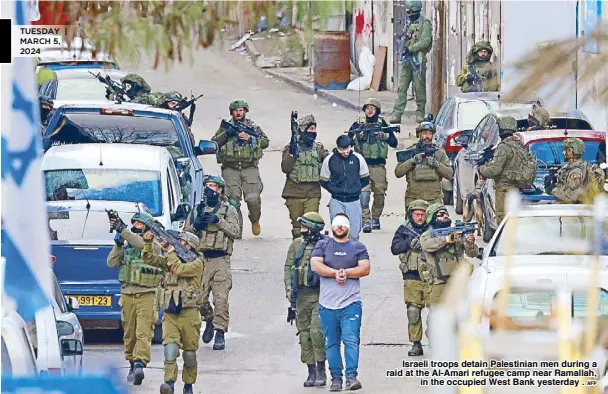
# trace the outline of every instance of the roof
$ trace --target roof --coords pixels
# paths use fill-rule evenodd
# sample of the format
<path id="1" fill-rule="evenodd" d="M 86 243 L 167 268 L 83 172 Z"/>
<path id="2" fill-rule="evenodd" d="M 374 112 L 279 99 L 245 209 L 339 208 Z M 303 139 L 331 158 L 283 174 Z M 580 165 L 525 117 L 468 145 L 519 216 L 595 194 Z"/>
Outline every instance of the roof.
<path id="1" fill-rule="evenodd" d="M 147 145 L 114 143 L 110 144 L 104 143 L 92 143 L 90 144 L 72 144 L 53 146 L 43 155 L 41 167 L 42 171 L 65 169 L 86 169 L 99 168 L 158 171 L 163 171 L 166 164 L 172 157 L 165 147 Z M 163 160 L 163 156 L 167 156 L 167 160 Z M 100 167 L 100 161 L 104 163 Z"/>
<path id="2" fill-rule="evenodd" d="M 589 139 L 601 139 L 605 140 L 606 133 L 602 131 L 578 130 L 551 129 L 549 130 L 541 130 L 513 133 L 525 145 L 538 140 L 553 139 L 564 139 L 570 137 L 576 137 L 584 140 Z M 567 130 L 567 135 L 564 134 Z"/>
<path id="3" fill-rule="evenodd" d="M 509 116 L 513 117 L 517 120 L 527 120 L 528 116 L 531 112 L 531 108 L 516 108 L 512 109 L 505 109 L 496 111 L 493 115 L 500 116 Z"/>
<path id="4" fill-rule="evenodd" d="M 67 110 L 76 109 L 81 109 L 100 110 L 103 108 L 114 109 L 118 110 L 122 109 L 154 112 L 157 113 L 165 114 L 169 116 L 177 112 L 172 110 L 156 107 L 151 105 L 135 103 L 123 102 L 119 104 L 113 102 L 93 101 L 91 102 L 75 104 L 68 104 L 61 106 Z"/>
<path id="5" fill-rule="evenodd" d="M 61 80 L 70 79 L 96 79 L 96 76 L 91 74 L 92 73 L 94 74 L 101 73 L 102 76 L 108 75 L 114 80 L 118 80 L 122 77 L 126 76 L 128 73 L 124 71 L 120 70 L 112 69 L 103 70 L 98 69 L 74 68 L 70 68 L 68 69 L 63 69 L 54 71 L 56 78 Z"/>

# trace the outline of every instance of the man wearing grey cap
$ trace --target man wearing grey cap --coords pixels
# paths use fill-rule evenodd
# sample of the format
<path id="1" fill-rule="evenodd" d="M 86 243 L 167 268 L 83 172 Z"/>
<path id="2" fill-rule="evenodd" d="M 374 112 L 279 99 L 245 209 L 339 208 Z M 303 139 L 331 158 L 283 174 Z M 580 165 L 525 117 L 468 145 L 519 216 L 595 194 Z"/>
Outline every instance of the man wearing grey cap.
<path id="1" fill-rule="evenodd" d="M 362 225 L 362 210 L 360 202 L 361 189 L 369 184 L 369 170 L 365 160 L 360 154 L 355 152 L 352 148 L 352 139 L 347 135 L 341 135 L 336 142 L 337 147 L 331 155 L 327 156 L 323 162 L 320 174 L 321 186 L 327 190 L 331 195 L 329 205 L 330 219 L 333 220 L 339 212 L 347 214 L 350 219 L 350 227 L 349 236 L 351 240 L 358 240 Z"/>

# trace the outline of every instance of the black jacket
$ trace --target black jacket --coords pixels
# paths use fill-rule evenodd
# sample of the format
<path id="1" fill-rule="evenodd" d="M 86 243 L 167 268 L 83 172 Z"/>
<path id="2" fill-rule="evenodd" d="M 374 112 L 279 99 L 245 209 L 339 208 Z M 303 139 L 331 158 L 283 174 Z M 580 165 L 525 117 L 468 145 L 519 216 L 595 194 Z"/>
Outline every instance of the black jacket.
<path id="1" fill-rule="evenodd" d="M 361 189 L 369 184 L 369 169 L 363 157 L 359 154 L 353 151 L 345 159 L 335 148 L 333 154 L 327 156 L 323 163 L 320 174 L 321 182 L 321 186 L 327 190 L 332 196 L 332 198 L 342 202 L 352 202 L 358 200 L 361 193 Z"/>
<path id="2" fill-rule="evenodd" d="M 414 238 L 416 238 L 415 234 L 421 235 L 428 229 L 428 225 L 418 229 L 416 229 L 408 222 L 407 222 L 398 228 L 392 240 L 391 249 L 392 254 L 395 255 L 406 253 L 411 250 L 411 243 Z M 409 270 L 403 273 L 403 280 L 421 280 L 418 271 L 414 270 Z"/>

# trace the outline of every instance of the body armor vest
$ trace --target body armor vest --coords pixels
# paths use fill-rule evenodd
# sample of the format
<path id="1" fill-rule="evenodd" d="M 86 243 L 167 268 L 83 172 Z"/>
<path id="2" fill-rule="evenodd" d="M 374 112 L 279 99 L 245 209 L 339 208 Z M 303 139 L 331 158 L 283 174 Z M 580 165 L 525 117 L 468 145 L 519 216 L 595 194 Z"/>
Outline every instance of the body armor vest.
<path id="1" fill-rule="evenodd" d="M 441 179 L 436 169 L 427 164 L 424 160 L 421 164 L 416 164 L 413 170 L 412 169 L 413 180 L 416 181 L 426 182 L 431 181 L 440 181 Z M 438 151 L 437 151 L 434 156 L 437 160 L 437 155 Z M 409 149 L 416 149 L 416 146 L 414 146 Z"/>
<path id="2" fill-rule="evenodd" d="M 304 151 L 300 151 L 298 157 L 295 162 L 294 168 L 289 173 L 288 178 L 296 183 L 316 182 L 320 182 L 320 175 L 321 165 L 316 142 L 312 149 Z"/>
<path id="3" fill-rule="evenodd" d="M 434 253 L 429 253 L 432 257 L 434 261 L 430 261 L 428 262 L 433 274 L 433 277 L 441 281 L 445 281 L 458 266 L 464 255 L 464 245 L 455 243 L 450 245 L 439 251 Z"/>
<path id="4" fill-rule="evenodd" d="M 180 277 L 169 272 L 165 276 L 162 287 L 158 289 L 157 295 L 158 299 L 158 307 L 168 313 L 179 314 L 183 308 L 198 308 L 203 305 L 202 291 L 200 285 L 202 282 L 202 276 L 197 280 L 191 277 Z"/>
<path id="5" fill-rule="evenodd" d="M 367 136 L 366 140 L 359 140 L 356 136 L 354 139 L 354 147 L 356 152 L 360 154 L 366 159 L 386 159 L 388 155 L 388 143 L 386 139 L 380 140 L 376 137 L 376 133 L 370 132 L 366 132 Z M 373 123 L 367 123 L 364 118 L 359 120 L 359 124 L 375 124 Z M 382 125 L 381 121 L 376 123 L 379 125 Z"/>
<path id="6" fill-rule="evenodd" d="M 119 273 L 119 281 L 123 286 L 128 285 L 137 285 L 139 286 L 152 288 L 157 287 L 164 274 L 160 269 L 150 265 L 144 264 L 140 251 L 129 245 L 123 247 L 123 262 L 120 266 Z"/>
<path id="7" fill-rule="evenodd" d="M 263 152 L 259 138 L 255 147 L 253 147 L 251 141 L 244 141 L 239 139 L 238 136 L 228 137 L 228 138 L 225 144 L 220 147 L 217 154 L 217 161 L 221 164 L 235 162 L 255 162 L 262 158 Z M 245 124 L 251 126 L 250 121 Z M 230 123 L 235 123 L 231 121 Z"/>
<path id="8" fill-rule="evenodd" d="M 216 251 L 225 251 L 227 255 L 231 255 L 233 250 L 233 240 L 228 237 L 219 227 L 217 224 L 208 224 L 206 228 L 201 233 L 198 250 L 203 252 L 211 250 Z M 226 219 L 227 212 L 229 205 L 220 201 L 216 207 L 205 207 L 205 213 L 214 213 L 221 219 Z"/>
<path id="9" fill-rule="evenodd" d="M 298 287 L 319 288 L 320 284 L 319 275 L 313 272 L 311 267 L 310 260 L 312 252 L 317 242 L 308 243 L 303 240 L 295 256 L 292 270 L 297 270 L 298 280 Z"/>

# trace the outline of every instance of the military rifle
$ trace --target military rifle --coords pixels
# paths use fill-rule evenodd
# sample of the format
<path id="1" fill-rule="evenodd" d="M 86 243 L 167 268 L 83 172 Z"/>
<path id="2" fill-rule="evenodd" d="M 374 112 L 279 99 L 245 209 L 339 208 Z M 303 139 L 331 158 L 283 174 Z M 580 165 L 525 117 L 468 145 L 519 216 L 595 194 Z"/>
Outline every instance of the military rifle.
<path id="1" fill-rule="evenodd" d="M 422 75 L 420 61 L 416 57 L 407 47 L 407 41 L 412 38 L 412 34 L 407 32 L 408 27 L 408 23 L 404 24 L 404 29 L 401 34 L 397 35 L 397 37 L 401 44 L 401 54 L 400 58 L 408 61 L 411 65 L 414 70 L 420 78 Z"/>
<path id="2" fill-rule="evenodd" d="M 358 123 L 352 128 L 346 132 L 353 138 L 354 134 L 360 132 L 364 133 L 364 139 L 370 144 L 375 143 L 375 133 L 379 132 L 392 133 L 400 133 L 400 125 L 383 126 L 379 123 Z"/>
<path id="3" fill-rule="evenodd" d="M 468 90 L 471 92 L 482 92 L 483 90 L 483 82 L 481 78 L 478 74 L 474 65 L 475 64 L 469 64 L 468 67 L 469 74 L 467 74 L 473 76 L 473 82 L 471 85 L 472 90 Z"/>
<path id="4" fill-rule="evenodd" d="M 102 77 L 100 72 L 96 74 L 90 71 L 89 72 L 90 74 L 96 77 L 96 79 L 106 85 L 109 92 L 111 92 L 119 103 L 125 101 L 125 97 L 129 97 L 122 86 L 115 81 L 108 75 Z"/>
<path id="5" fill-rule="evenodd" d="M 291 138 L 290 142 L 289 153 L 293 155 L 297 159 L 299 155 L 298 139 L 299 129 L 297 122 L 298 115 L 297 111 L 292 111 L 291 116 Z"/>
<path id="6" fill-rule="evenodd" d="M 552 194 L 553 189 L 554 189 L 557 184 L 557 174 L 559 171 L 561 167 L 557 166 L 553 167 L 550 167 L 548 171 L 550 172 L 544 178 L 544 189 L 546 194 Z"/>
<path id="7" fill-rule="evenodd" d="M 298 250 L 295 256 L 294 261 L 292 268 L 291 291 L 290 307 L 288 309 L 288 315 L 287 322 L 293 324 L 293 320 L 295 320 L 296 305 L 299 291 L 299 272 L 298 267 L 301 260 L 305 251 L 306 246 L 308 245 L 308 241 L 305 239 Z"/>
<path id="8" fill-rule="evenodd" d="M 416 147 L 405 150 L 396 152 L 397 161 L 401 163 L 407 161 L 411 159 L 418 154 L 422 154 L 425 157 L 434 157 L 435 154 L 438 148 L 433 145 L 422 147 Z"/>
<path id="9" fill-rule="evenodd" d="M 481 166 L 491 160 L 494 154 L 494 150 L 492 146 L 487 146 L 489 147 L 485 148 L 480 158 L 476 160 L 476 162 L 477 166 Z"/>
<path id="10" fill-rule="evenodd" d="M 147 220 L 142 218 L 141 220 L 155 236 L 161 240 L 164 247 L 170 245 L 173 247 L 176 254 L 182 261 L 189 263 L 198 258 L 197 254 L 186 248 L 173 233 L 165 229 L 163 225 L 154 219 Z"/>
<path id="11" fill-rule="evenodd" d="M 226 121 L 222 119 L 220 127 L 227 131 L 229 136 L 238 136 L 239 133 L 243 132 L 248 134 L 252 137 L 258 138 L 259 136 L 258 132 L 254 128 L 237 121 L 235 124 Z M 252 145 L 253 149 L 257 149 L 257 141 L 252 141 Z M 245 143 L 245 141 L 238 140 L 234 143 Z"/>
<path id="12" fill-rule="evenodd" d="M 113 220 L 118 221 L 116 220 L 121 220 L 118 214 L 115 210 L 106 210 L 109 220 Z M 111 226 L 109 230 L 109 233 L 113 233 L 114 229 L 112 226 Z"/>
<path id="13" fill-rule="evenodd" d="M 465 235 L 474 233 L 477 229 L 477 223 L 473 222 L 465 223 L 459 220 L 455 220 L 454 226 L 443 228 L 435 229 L 431 230 L 431 237 L 445 237 L 449 236 L 453 239 L 455 238 L 455 234 L 461 234 Z"/>
<path id="14" fill-rule="evenodd" d="M 196 110 L 196 101 L 204 95 L 200 93 L 200 95 L 196 97 L 191 93 L 191 99 L 189 100 L 183 100 L 174 108 L 175 110 L 180 112 L 190 107 L 190 111 L 189 116 L 187 119 L 188 126 L 191 126 L 193 122 L 194 114 Z"/>

